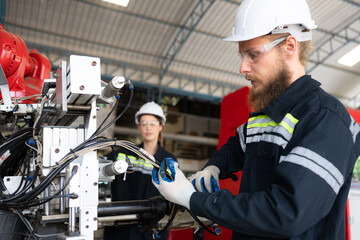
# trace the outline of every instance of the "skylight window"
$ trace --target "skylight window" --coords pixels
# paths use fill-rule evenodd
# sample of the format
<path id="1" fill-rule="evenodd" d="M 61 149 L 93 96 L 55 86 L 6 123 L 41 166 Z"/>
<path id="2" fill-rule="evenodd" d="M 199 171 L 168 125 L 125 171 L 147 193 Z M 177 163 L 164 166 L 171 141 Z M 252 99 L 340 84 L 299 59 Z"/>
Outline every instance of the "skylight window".
<path id="1" fill-rule="evenodd" d="M 129 3 L 130 0 L 103 0 L 103 1 L 118 5 L 122 6 L 123 7 L 127 7 Z"/>
<path id="2" fill-rule="evenodd" d="M 346 66 L 351 67 L 358 63 L 360 60 L 360 45 L 359 45 L 353 49 L 340 58 L 337 62 L 341 64 Z"/>

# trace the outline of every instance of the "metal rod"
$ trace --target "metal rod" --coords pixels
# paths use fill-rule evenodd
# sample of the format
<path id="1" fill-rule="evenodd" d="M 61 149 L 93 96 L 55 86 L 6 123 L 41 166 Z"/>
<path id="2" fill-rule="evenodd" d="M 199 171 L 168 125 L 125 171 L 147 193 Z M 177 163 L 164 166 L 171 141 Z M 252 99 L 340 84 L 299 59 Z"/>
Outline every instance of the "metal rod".
<path id="1" fill-rule="evenodd" d="M 100 203 L 98 206 L 98 217 L 111 216 L 122 215 L 141 214 L 145 213 L 156 214 L 165 214 L 170 208 L 167 201 L 161 197 L 155 197 L 145 200 L 124 201 L 105 203 Z"/>
<path id="2" fill-rule="evenodd" d="M 52 201 L 49 201 L 45 203 L 44 206 L 44 215 L 48 216 L 49 214 L 50 216 L 50 202 Z M 45 198 L 49 197 L 51 189 L 51 186 L 47 187 L 44 191 L 44 198 Z"/>
<path id="3" fill-rule="evenodd" d="M 75 224 L 76 208 L 74 207 L 70 207 L 69 210 L 69 218 L 68 231 L 71 232 L 75 232 Z"/>
<path id="4" fill-rule="evenodd" d="M 60 200 L 60 213 L 64 213 L 65 211 L 65 197 L 61 197 Z M 64 186 L 65 178 L 66 177 L 62 176 L 60 178 L 60 189 L 62 189 Z M 61 195 L 64 195 L 65 194 L 64 190 L 62 191 L 61 191 Z"/>

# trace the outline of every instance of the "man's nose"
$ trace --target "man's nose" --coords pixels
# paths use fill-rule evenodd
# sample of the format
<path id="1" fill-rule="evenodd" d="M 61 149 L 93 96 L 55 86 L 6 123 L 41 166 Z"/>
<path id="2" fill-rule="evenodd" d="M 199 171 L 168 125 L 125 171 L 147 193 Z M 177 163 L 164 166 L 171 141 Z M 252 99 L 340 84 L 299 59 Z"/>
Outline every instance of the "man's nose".
<path id="1" fill-rule="evenodd" d="M 251 65 L 247 59 L 248 58 L 243 58 L 241 62 L 239 71 L 241 74 L 245 74 L 249 73 L 251 69 Z"/>

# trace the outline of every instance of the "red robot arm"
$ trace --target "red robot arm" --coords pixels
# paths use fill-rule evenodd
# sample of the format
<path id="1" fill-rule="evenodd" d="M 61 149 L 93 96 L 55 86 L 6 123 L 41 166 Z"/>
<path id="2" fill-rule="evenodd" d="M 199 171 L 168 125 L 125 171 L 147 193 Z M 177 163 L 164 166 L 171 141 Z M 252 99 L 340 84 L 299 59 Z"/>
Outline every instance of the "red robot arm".
<path id="1" fill-rule="evenodd" d="M 6 31 L 0 23 L 0 62 L 8 82 L 11 98 L 22 98 L 40 94 L 44 80 L 45 79 L 50 78 L 51 65 L 49 59 L 35 50 L 28 52 L 25 42 L 17 36 Z M 36 102 L 36 96 L 22 101 L 17 101 L 20 103 L 32 103 Z M 2 95 L 0 93 L 0 99 L 2 99 Z"/>

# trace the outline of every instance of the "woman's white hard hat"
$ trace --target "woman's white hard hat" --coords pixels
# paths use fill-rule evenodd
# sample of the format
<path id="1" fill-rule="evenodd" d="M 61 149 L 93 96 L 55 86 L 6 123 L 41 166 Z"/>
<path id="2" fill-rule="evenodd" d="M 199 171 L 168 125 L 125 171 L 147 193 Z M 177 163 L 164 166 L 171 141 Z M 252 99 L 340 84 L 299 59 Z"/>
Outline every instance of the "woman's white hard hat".
<path id="1" fill-rule="evenodd" d="M 161 118 L 162 125 L 165 125 L 166 119 L 166 118 L 162 109 L 159 105 L 152 101 L 152 102 L 145 103 L 144 105 L 140 107 L 139 111 L 136 112 L 135 117 L 135 122 L 138 126 L 139 122 L 139 120 L 141 116 L 147 114 L 156 116 L 160 118 Z"/>
<path id="2" fill-rule="evenodd" d="M 236 17 L 235 24 L 232 31 L 232 35 L 224 39 L 226 41 L 244 41 L 256 38 L 270 33 L 274 34 L 283 33 L 289 33 L 294 36 L 299 41 L 307 41 L 312 39 L 311 31 L 305 31 L 317 28 L 317 27 L 311 17 L 310 11 L 306 0 L 244 0 L 238 10 Z"/>

